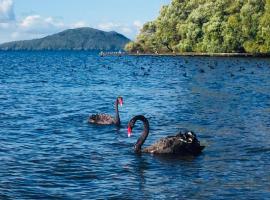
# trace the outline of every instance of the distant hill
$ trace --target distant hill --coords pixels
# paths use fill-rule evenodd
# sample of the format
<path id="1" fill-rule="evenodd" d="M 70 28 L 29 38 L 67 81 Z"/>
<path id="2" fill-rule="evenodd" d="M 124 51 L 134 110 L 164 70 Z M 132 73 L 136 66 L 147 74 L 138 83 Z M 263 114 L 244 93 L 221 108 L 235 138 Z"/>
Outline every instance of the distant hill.
<path id="1" fill-rule="evenodd" d="M 113 31 L 109 32 L 101 31 L 96 29 L 85 27 L 86 28 L 69 29 L 56 34 L 51 35 L 43 38 L 30 40 L 18 41 L 4 43 L 0 45 L 0 50 L 122 50 L 124 47 L 130 40 L 124 36 L 118 33 Z"/>

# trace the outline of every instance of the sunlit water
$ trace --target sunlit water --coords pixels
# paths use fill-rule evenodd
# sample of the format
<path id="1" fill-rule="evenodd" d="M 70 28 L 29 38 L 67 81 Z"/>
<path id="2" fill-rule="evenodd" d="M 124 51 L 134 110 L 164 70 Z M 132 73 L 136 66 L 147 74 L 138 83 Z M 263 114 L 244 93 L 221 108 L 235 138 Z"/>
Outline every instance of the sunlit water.
<path id="1" fill-rule="evenodd" d="M 85 52 L 0 52 L 0 199 L 91 199 L 95 198 L 136 199 L 163 199 L 167 198 L 180 199 L 270 199 L 270 59 L 246 58 L 178 57 L 98 57 L 97 53 Z M 149 145 L 159 138 L 175 134 L 180 128 L 192 129 L 206 148 L 200 156 L 193 158 L 160 157 L 147 154 L 137 155 L 133 152 L 132 147 L 140 133 L 142 124 L 138 124 L 131 139 L 127 137 L 126 125 L 131 117 L 138 114 L 143 114 L 149 119 L 151 130 L 145 146 Z M 114 113 L 114 101 L 119 94 L 124 97 L 124 106 L 119 110 L 123 126 L 118 130 L 112 126 L 95 126 L 87 123 L 88 114 L 101 113 Z"/>

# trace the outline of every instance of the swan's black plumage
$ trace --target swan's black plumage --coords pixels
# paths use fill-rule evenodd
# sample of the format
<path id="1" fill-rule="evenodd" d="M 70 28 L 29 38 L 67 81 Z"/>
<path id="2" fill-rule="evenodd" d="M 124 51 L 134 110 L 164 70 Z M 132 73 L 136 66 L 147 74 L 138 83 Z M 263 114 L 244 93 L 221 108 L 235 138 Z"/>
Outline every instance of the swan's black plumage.
<path id="1" fill-rule="evenodd" d="M 88 121 L 90 123 L 104 125 L 111 125 L 113 124 L 117 126 L 120 126 L 121 123 L 119 114 L 118 105 L 118 104 L 122 105 L 123 101 L 123 98 L 118 96 L 115 102 L 115 117 L 112 116 L 107 114 L 94 114 L 89 116 Z"/>
<path id="2" fill-rule="evenodd" d="M 139 138 L 134 146 L 134 151 L 136 152 L 140 152 L 156 154 L 167 154 L 188 155 L 197 155 L 201 153 L 205 146 L 201 146 L 199 141 L 198 140 L 196 135 L 191 131 L 180 132 L 177 134 L 173 136 L 168 136 L 159 140 L 152 145 L 143 149 L 142 150 L 142 145 L 143 145 L 149 133 L 149 123 L 147 119 L 142 115 L 137 115 L 131 119 L 128 125 L 128 129 L 129 137 L 134 126 L 137 120 L 139 120 L 143 122 L 144 126 L 144 130 L 142 134 Z"/>

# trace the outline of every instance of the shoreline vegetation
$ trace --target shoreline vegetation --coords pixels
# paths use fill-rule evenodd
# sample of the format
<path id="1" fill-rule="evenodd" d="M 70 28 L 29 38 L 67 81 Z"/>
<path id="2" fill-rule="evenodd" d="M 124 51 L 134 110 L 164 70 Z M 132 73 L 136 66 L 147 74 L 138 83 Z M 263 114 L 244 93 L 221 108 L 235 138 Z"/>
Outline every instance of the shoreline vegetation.
<path id="1" fill-rule="evenodd" d="M 187 56 L 191 57 L 195 56 L 210 57 L 255 57 L 270 58 L 270 53 L 202 53 L 194 52 L 176 53 L 142 53 L 138 52 L 136 53 L 124 52 L 118 51 L 120 52 L 100 52 L 99 54 L 101 57 L 106 56 Z"/>
<path id="2" fill-rule="evenodd" d="M 135 41 L 129 42 L 125 47 L 126 51 L 132 53 L 140 52 L 148 54 L 158 52 L 161 54 L 170 54 L 210 56 L 262 56 L 269 55 L 270 51 L 270 0 L 172 0 L 170 4 L 162 7 L 159 15 L 155 20 L 145 23 Z"/>

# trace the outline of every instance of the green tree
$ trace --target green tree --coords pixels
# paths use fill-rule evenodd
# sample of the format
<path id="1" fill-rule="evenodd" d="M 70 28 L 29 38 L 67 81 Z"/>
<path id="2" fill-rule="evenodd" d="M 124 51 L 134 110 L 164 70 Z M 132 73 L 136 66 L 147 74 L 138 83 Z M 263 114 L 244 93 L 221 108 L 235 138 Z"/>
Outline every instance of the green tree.
<path id="1" fill-rule="evenodd" d="M 270 0 L 266 0 L 265 8 L 264 9 L 264 13 L 260 20 L 259 26 L 258 29 L 258 33 L 257 38 L 259 46 L 259 51 L 263 53 L 267 53 L 270 52 Z"/>
<path id="2" fill-rule="evenodd" d="M 128 44 L 126 49 L 130 51 L 134 51 L 134 49 L 139 49 L 144 52 L 210 52 L 251 52 L 255 53 L 259 52 L 270 53 L 270 0 L 172 0 L 169 5 L 163 6 L 157 19 L 151 22 L 146 23 L 133 44 Z"/>

